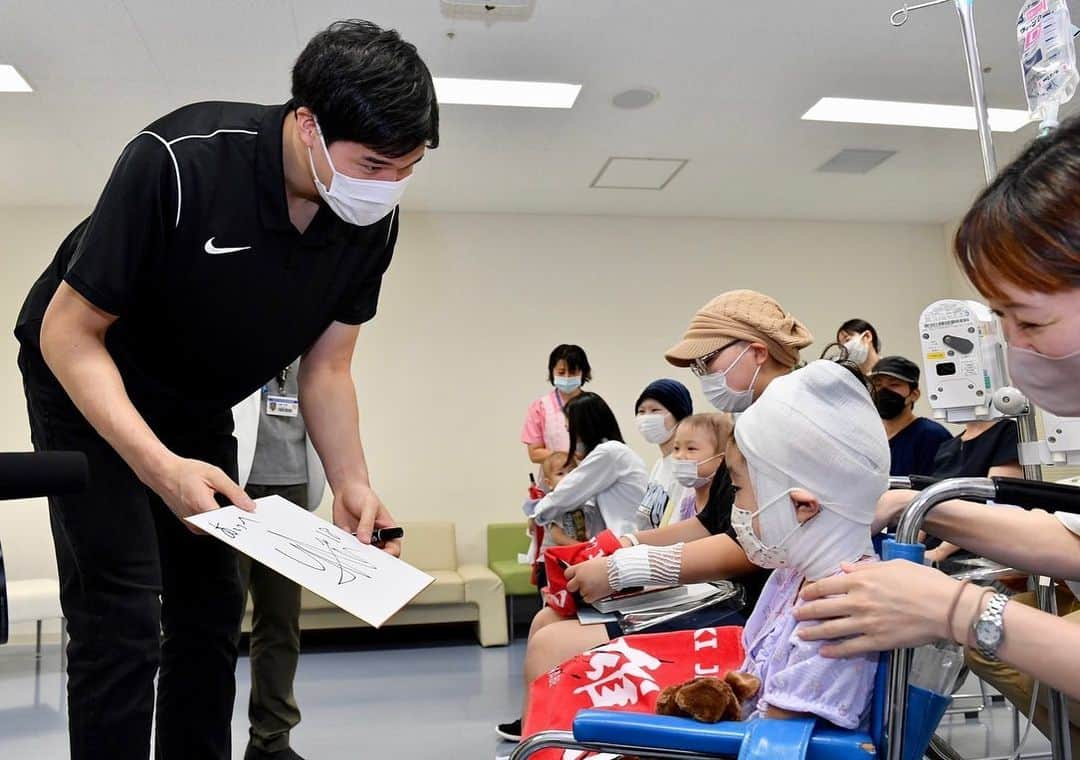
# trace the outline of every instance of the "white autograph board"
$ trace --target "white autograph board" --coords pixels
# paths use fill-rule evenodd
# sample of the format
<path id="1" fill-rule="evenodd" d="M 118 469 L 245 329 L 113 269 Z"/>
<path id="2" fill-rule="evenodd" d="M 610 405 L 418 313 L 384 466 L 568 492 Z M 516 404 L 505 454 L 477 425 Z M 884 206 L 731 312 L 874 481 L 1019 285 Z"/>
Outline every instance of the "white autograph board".
<path id="1" fill-rule="evenodd" d="M 256 499 L 256 512 L 249 513 L 232 506 L 186 518 L 192 524 L 377 628 L 434 581 L 432 577 L 381 550 L 362 543 L 350 534 L 279 496 Z"/>

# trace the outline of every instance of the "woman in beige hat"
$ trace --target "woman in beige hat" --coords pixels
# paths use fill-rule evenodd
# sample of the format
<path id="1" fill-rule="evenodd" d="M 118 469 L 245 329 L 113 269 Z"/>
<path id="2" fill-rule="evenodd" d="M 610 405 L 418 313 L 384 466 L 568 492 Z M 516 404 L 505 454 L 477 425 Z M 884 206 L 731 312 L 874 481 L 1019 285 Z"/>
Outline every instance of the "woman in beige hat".
<path id="1" fill-rule="evenodd" d="M 773 380 L 790 372 L 799 362 L 799 351 L 814 341 L 809 331 L 771 297 L 747 289 L 724 293 L 705 304 L 694 317 L 682 341 L 664 354 L 674 366 L 687 367 L 700 379 L 705 396 L 720 411 L 739 412 L 746 410 Z M 623 548 L 681 546 L 682 561 L 676 582 L 689 583 L 741 577 L 759 571 L 747 558 L 730 527 L 730 511 L 722 521 L 726 528 L 714 535 L 695 519 L 622 537 Z M 525 664 L 526 684 L 574 655 L 610 640 L 610 635 L 605 625 L 583 625 L 576 620 L 560 620 L 531 629 Z M 614 592 L 608 578 L 609 557 L 602 557 L 573 566 L 566 571 L 570 590 L 580 591 L 586 601 L 594 601 Z"/>
<path id="2" fill-rule="evenodd" d="M 675 366 L 689 367 L 700 380 L 704 395 L 718 411 L 743 412 L 762 395 L 772 381 L 789 373 L 798 363 L 800 350 L 813 342 L 812 336 L 805 326 L 771 297 L 749 290 L 737 290 L 718 295 L 697 312 L 681 342 L 666 352 L 665 358 Z M 633 534 L 622 538 L 625 547 L 646 543 L 653 547 L 680 547 L 681 561 L 671 570 L 672 577 L 656 580 L 673 583 L 691 583 L 739 577 L 755 570 L 730 529 L 692 542 L 657 529 L 646 536 Z M 611 580 L 619 575 L 608 571 L 620 562 L 618 553 L 612 557 L 594 559 L 567 570 L 568 587 L 590 602 L 622 589 L 613 587 Z"/>
<path id="3" fill-rule="evenodd" d="M 697 312 L 681 342 L 666 352 L 665 359 L 675 366 L 688 367 L 699 377 L 704 395 L 721 412 L 744 412 L 774 379 L 790 372 L 799 361 L 799 351 L 812 343 L 813 337 L 802 324 L 770 297 L 751 290 L 736 290 L 722 294 L 711 300 Z"/>

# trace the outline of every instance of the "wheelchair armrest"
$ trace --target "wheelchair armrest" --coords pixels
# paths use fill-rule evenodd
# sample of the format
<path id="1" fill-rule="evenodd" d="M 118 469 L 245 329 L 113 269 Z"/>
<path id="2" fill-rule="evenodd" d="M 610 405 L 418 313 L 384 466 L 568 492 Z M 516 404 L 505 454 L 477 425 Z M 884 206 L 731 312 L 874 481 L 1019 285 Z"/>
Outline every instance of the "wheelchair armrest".
<path id="1" fill-rule="evenodd" d="M 739 757 L 743 750 L 743 744 L 753 727 L 754 743 L 769 751 L 769 757 L 789 757 L 788 753 L 776 752 L 788 737 L 780 735 L 795 732 L 812 721 L 759 719 L 741 722 L 702 723 L 686 718 L 601 710 L 586 710 L 578 713 L 573 726 L 575 740 L 588 745 L 617 745 L 624 747 L 653 748 L 716 756 Z M 805 755 L 808 760 L 874 760 L 878 754 L 869 734 L 818 725 L 813 730 Z M 769 735 L 775 732 L 778 741 L 768 747 Z"/>
<path id="2" fill-rule="evenodd" d="M 653 747 L 737 757 L 746 732 L 747 722 L 702 723 L 688 718 L 603 710 L 585 710 L 578 713 L 573 724 L 573 732 L 576 740 L 586 744 L 601 743 L 640 747 Z"/>

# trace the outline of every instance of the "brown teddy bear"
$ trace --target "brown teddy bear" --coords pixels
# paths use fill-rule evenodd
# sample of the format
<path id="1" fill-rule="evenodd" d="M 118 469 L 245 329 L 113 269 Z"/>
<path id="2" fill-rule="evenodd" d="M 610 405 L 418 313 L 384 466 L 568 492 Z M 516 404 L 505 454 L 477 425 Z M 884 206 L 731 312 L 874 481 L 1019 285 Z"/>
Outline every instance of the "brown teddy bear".
<path id="1" fill-rule="evenodd" d="M 722 679 L 711 677 L 699 677 L 678 685 L 666 687 L 657 698 L 656 709 L 657 714 L 692 718 L 701 722 L 712 723 L 728 720 L 741 721 L 743 704 L 757 693 L 761 685 L 760 680 L 752 675 L 731 671 Z"/>

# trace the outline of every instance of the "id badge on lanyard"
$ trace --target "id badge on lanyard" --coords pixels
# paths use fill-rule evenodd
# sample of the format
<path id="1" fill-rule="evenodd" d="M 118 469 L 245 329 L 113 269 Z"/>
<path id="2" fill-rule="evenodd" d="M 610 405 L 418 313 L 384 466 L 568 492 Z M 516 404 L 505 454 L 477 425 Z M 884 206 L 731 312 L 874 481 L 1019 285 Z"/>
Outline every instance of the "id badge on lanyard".
<path id="1" fill-rule="evenodd" d="M 266 413 L 271 416 L 290 417 L 299 417 L 299 404 L 298 397 L 287 394 L 285 389 L 289 368 L 287 367 L 279 373 L 277 378 L 278 394 L 269 393 L 269 385 L 263 387 L 263 393 L 266 398 Z"/>
<path id="2" fill-rule="evenodd" d="M 299 403 L 298 398 L 288 396 L 268 394 L 266 397 L 266 411 L 269 416 L 296 417 L 299 415 Z"/>

